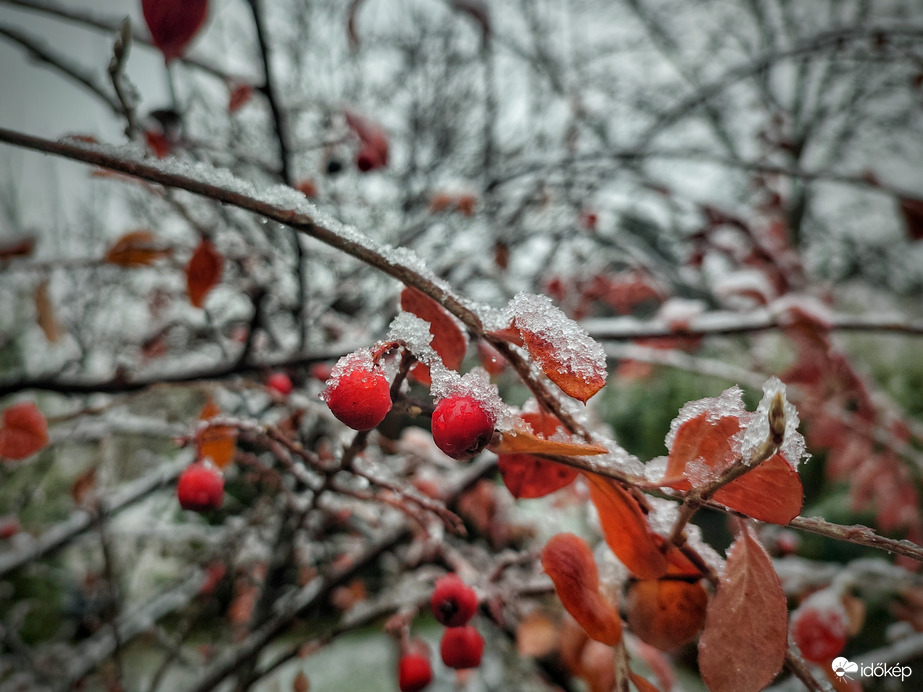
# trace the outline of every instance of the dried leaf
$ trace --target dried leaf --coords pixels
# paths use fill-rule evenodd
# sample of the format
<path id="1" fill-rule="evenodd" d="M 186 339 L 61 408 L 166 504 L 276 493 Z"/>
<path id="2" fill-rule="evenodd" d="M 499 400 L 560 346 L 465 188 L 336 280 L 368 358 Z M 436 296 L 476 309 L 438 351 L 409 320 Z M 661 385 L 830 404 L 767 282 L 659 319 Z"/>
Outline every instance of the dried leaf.
<path id="1" fill-rule="evenodd" d="M 711 692 L 757 692 L 769 684 L 780 670 L 784 662 L 788 636 L 786 599 L 769 557 L 745 526 L 743 533 L 732 545 L 715 595 L 708 606 L 704 630 L 698 645 L 700 671 Z"/>
<path id="2" fill-rule="evenodd" d="M 407 287 L 401 293 L 400 301 L 401 309 L 417 316 L 430 324 L 430 331 L 433 336 L 431 345 L 448 369 L 457 370 L 461 365 L 467 350 L 467 338 L 453 318 L 444 308 L 431 298 L 415 288 Z M 430 384 L 429 368 L 418 362 L 410 372 L 417 380 L 426 385 Z"/>
<path id="3" fill-rule="evenodd" d="M 118 239 L 110 248 L 104 257 L 104 261 L 113 264 L 123 267 L 131 267 L 148 266 L 160 259 L 172 255 L 172 249 L 158 245 L 153 234 L 147 230 L 135 230 L 127 233 Z"/>
<path id="4" fill-rule="evenodd" d="M 518 653 L 522 656 L 529 656 L 538 658 L 548 655 L 557 648 L 558 638 L 558 626 L 542 612 L 535 611 L 523 618 L 519 623 L 516 630 L 516 643 Z"/>
<path id="5" fill-rule="evenodd" d="M 208 239 L 203 239 L 197 247 L 186 269 L 187 285 L 187 293 L 193 306 L 201 309 L 208 294 L 221 279 L 223 264 L 223 258 Z"/>
<path id="6" fill-rule="evenodd" d="M 55 318 L 53 305 L 48 295 L 48 280 L 46 279 L 37 286 L 34 295 L 37 322 L 49 342 L 56 343 L 60 337 L 60 334 L 57 322 Z"/>
<path id="7" fill-rule="evenodd" d="M 555 589 L 564 607 L 593 640 L 612 646 L 621 640 L 621 622 L 616 608 L 599 591 L 598 571 L 590 548 L 583 539 L 571 533 L 560 533 L 550 538 L 542 553 L 542 565 L 554 583 Z"/>
<path id="8" fill-rule="evenodd" d="M 22 460 L 32 455 L 47 445 L 49 440 L 46 419 L 33 402 L 23 402 L 6 408 L 3 414 L 3 426 L 0 430 L 0 457 L 11 460 Z"/>
<path id="9" fill-rule="evenodd" d="M 197 459 L 210 458 L 215 465 L 222 469 L 228 466 L 233 459 L 236 451 L 236 429 L 229 425 L 211 425 L 196 432 Z M 222 410 L 210 399 L 204 406 L 199 415 L 199 420 L 209 420 L 219 415 Z"/>
<path id="10" fill-rule="evenodd" d="M 637 576 L 644 579 L 656 579 L 667 572 L 668 560 L 660 549 L 661 541 L 649 526 L 645 515 L 636 499 L 614 480 L 591 474 L 584 474 L 588 482 L 592 500 L 598 512 L 605 539 L 607 543 L 622 563 Z"/>

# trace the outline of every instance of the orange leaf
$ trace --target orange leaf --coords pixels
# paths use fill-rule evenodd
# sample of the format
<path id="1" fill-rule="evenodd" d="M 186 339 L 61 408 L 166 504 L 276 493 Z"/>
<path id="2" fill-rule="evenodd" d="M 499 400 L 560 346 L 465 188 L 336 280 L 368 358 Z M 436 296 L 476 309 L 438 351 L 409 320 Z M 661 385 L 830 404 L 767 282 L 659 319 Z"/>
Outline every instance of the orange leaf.
<path id="1" fill-rule="evenodd" d="M 592 474 L 584 474 L 588 482 L 592 500 L 598 512 L 605 539 L 613 552 L 626 567 L 636 575 L 644 579 L 655 579 L 666 573 L 668 565 L 667 559 L 659 548 L 660 541 L 647 522 L 646 517 L 639 504 L 620 484 L 611 479 Z"/>
<path id="2" fill-rule="evenodd" d="M 631 681 L 639 692 L 660 692 L 654 685 L 644 678 L 633 672 L 628 673 Z"/>
<path id="3" fill-rule="evenodd" d="M 605 353 L 600 344 L 595 341 L 575 322 L 569 318 L 546 297 L 524 293 L 520 293 L 511 302 L 509 308 L 513 316 L 513 326 L 519 330 L 526 349 L 542 370 L 564 393 L 585 403 L 605 385 L 607 373 Z"/>
<path id="4" fill-rule="evenodd" d="M 135 230 L 122 236 L 109 248 L 103 261 L 123 267 L 134 267 L 151 265 L 159 259 L 172 255 L 172 249 L 158 246 L 152 233 L 147 230 Z"/>
<path id="5" fill-rule="evenodd" d="M 208 294 L 220 280 L 222 273 L 223 258 L 208 239 L 203 239 L 197 247 L 186 269 L 187 283 L 187 293 L 193 306 L 201 309 Z"/>
<path id="6" fill-rule="evenodd" d="M 592 639 L 613 646 L 621 640 L 621 622 L 616 608 L 599 591 L 598 571 L 590 548 L 583 539 L 571 533 L 560 533 L 550 538 L 542 553 L 542 563 L 545 570 L 553 581 L 556 591 L 564 607 L 575 619 Z"/>
<path id="7" fill-rule="evenodd" d="M 797 472 L 781 454 L 776 454 L 750 471 L 719 489 L 713 497 L 715 501 L 764 522 L 786 525 L 801 513 L 803 502 L 803 488 L 800 477 Z"/>
<path id="8" fill-rule="evenodd" d="M 400 299 L 401 309 L 417 316 L 430 324 L 430 331 L 433 336 L 431 345 L 448 369 L 457 370 L 461 365 L 467 349 L 467 338 L 449 313 L 435 301 L 417 289 L 407 287 L 402 291 Z M 424 364 L 417 364 L 411 372 L 422 384 L 430 384 L 429 370 Z"/>
<path id="9" fill-rule="evenodd" d="M 700 670 L 703 678 L 711 692 L 757 692 L 769 684 L 782 667 L 787 647 L 788 628 L 786 599 L 769 557 L 745 526 L 743 532 L 731 547 L 717 591 L 707 609 L 705 627 L 698 644 Z"/>
<path id="10" fill-rule="evenodd" d="M 542 613 L 537 611 L 524 617 L 519 623 L 516 629 L 516 644 L 518 653 L 522 656 L 541 657 L 546 656 L 557 648 L 558 640 L 558 626 Z"/>
<path id="11" fill-rule="evenodd" d="M 498 454 L 547 454 L 565 456 L 594 456 L 608 453 L 608 448 L 598 444 L 545 439 L 523 430 L 511 430 L 502 434 L 501 439 L 495 444 L 490 446 L 490 450 Z"/>
<path id="12" fill-rule="evenodd" d="M 47 445 L 49 440 L 46 419 L 33 402 L 24 402 L 8 407 L 3 414 L 3 426 L 0 430 L 0 457 L 12 460 L 22 460 L 32 455 Z"/>
<path id="13" fill-rule="evenodd" d="M 688 474 L 690 462 L 702 463 L 716 477 L 736 460 L 737 456 L 731 447 L 732 439 L 740 430 L 740 422 L 736 416 L 725 416 L 714 422 L 709 420 L 710 414 L 706 411 L 683 423 L 676 431 L 670 451 L 662 485 L 669 485 L 685 479 L 695 482 L 697 474 L 690 479 Z"/>
<path id="14" fill-rule="evenodd" d="M 222 469 L 230 464 L 236 451 L 236 429 L 229 425 L 211 425 L 196 432 L 197 455 L 199 459 L 210 458 L 215 465 Z M 219 415 L 222 410 L 210 399 L 204 406 L 199 415 L 199 420 L 209 420 Z"/>
<path id="15" fill-rule="evenodd" d="M 60 335 L 57 322 L 55 318 L 53 305 L 48 295 L 48 280 L 46 279 L 37 286 L 34 295 L 34 299 L 37 316 L 37 322 L 48 341 L 53 343 L 58 341 Z"/>

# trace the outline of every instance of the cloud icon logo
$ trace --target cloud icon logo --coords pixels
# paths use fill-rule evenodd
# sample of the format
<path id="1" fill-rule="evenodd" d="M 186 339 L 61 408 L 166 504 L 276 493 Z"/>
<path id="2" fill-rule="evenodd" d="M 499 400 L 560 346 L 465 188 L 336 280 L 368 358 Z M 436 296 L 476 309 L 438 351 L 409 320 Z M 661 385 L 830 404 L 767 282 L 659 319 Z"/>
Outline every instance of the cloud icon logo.
<path id="1" fill-rule="evenodd" d="M 832 661 L 831 665 L 834 672 L 838 678 L 849 677 L 848 673 L 853 673 L 858 672 L 859 667 L 857 663 L 849 661 L 844 657 L 838 657 Z"/>

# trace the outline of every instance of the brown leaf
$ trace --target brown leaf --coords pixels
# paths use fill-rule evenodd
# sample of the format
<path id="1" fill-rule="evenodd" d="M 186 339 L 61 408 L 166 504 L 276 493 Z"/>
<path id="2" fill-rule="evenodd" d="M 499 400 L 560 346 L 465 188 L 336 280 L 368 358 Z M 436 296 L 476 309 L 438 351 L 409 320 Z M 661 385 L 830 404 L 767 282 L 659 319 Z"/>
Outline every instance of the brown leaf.
<path id="1" fill-rule="evenodd" d="M 309 692 L 310 688 L 310 683 L 308 678 L 304 671 L 300 671 L 293 680 L 292 687 L 292 692 Z"/>
<path id="2" fill-rule="evenodd" d="M 644 678 L 633 672 L 629 673 L 632 684 L 634 684 L 638 692 L 660 692 L 654 685 Z"/>
<path id="3" fill-rule="evenodd" d="M 3 412 L 3 426 L 0 430 L 0 457 L 12 460 L 22 460 L 32 455 L 47 445 L 49 440 L 46 419 L 33 402 L 23 402 L 9 407 Z"/>
<path id="4" fill-rule="evenodd" d="M 160 259 L 172 255 L 172 249 L 158 245 L 153 234 L 148 230 L 135 230 L 122 236 L 109 248 L 103 261 L 123 267 L 131 267 L 148 266 Z"/>
<path id="5" fill-rule="evenodd" d="M 400 301 L 401 309 L 417 316 L 430 324 L 430 332 L 433 336 L 431 345 L 448 369 L 457 370 L 461 365 L 467 349 L 467 338 L 453 318 L 441 305 L 417 289 L 406 287 L 401 294 Z M 430 384 L 429 368 L 418 362 L 411 371 L 416 379 L 426 385 Z"/>
<path id="6" fill-rule="evenodd" d="M 646 517 L 636 499 L 614 480 L 592 474 L 584 474 L 588 482 L 592 501 L 596 507 L 606 542 L 622 563 L 637 576 L 644 579 L 656 579 L 667 572 L 668 560 L 660 549 L 660 541 L 647 522 Z"/>
<path id="7" fill-rule="evenodd" d="M 717 590 L 707 609 L 704 631 L 699 640 L 699 664 L 702 676 L 711 692 L 759 692 L 772 681 L 784 663 L 788 635 L 786 599 L 769 557 L 759 543 L 751 535 L 745 526 L 742 533 L 731 547 Z"/>
<path id="8" fill-rule="evenodd" d="M 74 481 L 71 486 L 70 493 L 75 503 L 79 506 L 84 506 L 88 504 L 92 501 L 92 495 L 96 488 L 97 472 L 97 467 L 93 466 L 79 475 Z"/>
<path id="9" fill-rule="evenodd" d="M 203 239 L 197 247 L 186 269 L 187 283 L 187 293 L 193 306 L 201 309 L 208 294 L 221 279 L 223 264 L 223 258 L 208 239 Z"/>
<path id="10" fill-rule="evenodd" d="M 60 337 L 60 334 L 57 322 L 55 318 L 53 305 L 48 295 L 48 280 L 46 279 L 37 286 L 34 295 L 34 299 L 37 316 L 37 322 L 49 342 L 56 343 Z"/>
<path id="11" fill-rule="evenodd" d="M 5 261 L 16 258 L 30 255 L 34 249 L 36 241 L 35 237 L 31 236 L 19 239 L 0 245 L 0 261 Z"/>

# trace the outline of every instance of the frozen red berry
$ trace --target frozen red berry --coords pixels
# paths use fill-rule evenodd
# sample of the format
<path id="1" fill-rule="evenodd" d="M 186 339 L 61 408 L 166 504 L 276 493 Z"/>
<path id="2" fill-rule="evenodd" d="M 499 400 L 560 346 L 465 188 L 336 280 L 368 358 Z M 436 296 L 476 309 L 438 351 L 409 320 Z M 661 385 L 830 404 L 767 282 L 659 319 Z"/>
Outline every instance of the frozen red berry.
<path id="1" fill-rule="evenodd" d="M 848 615 L 839 597 L 826 589 L 809 597 L 792 613 L 790 627 L 792 639 L 806 660 L 825 665 L 841 652 L 846 643 L 848 624 Z"/>
<path id="2" fill-rule="evenodd" d="M 382 369 L 374 365 L 368 352 L 359 351 L 345 356 L 336 365 L 321 396 L 327 404 L 334 416 L 351 428 L 362 431 L 369 430 L 381 423 L 391 408 L 390 384 Z"/>
<path id="3" fill-rule="evenodd" d="M 482 450 L 491 439 L 496 421 L 496 416 L 480 402 L 468 395 L 445 397 L 437 403 L 432 418 L 432 435 L 436 446 L 450 457 L 459 460 L 469 459 Z"/>
<path id="4" fill-rule="evenodd" d="M 401 656 L 398 667 L 398 679 L 400 692 L 419 692 L 429 685 L 433 677 L 432 667 L 428 656 L 420 652 L 408 652 Z"/>
<path id="5" fill-rule="evenodd" d="M 480 664 L 484 646 L 484 640 L 477 630 L 471 625 L 449 628 L 444 631 L 440 646 L 441 657 L 446 666 L 456 669 L 466 669 L 478 667 Z"/>
<path id="6" fill-rule="evenodd" d="M 466 625 L 476 612 L 478 603 L 477 596 L 473 588 L 465 584 L 461 578 L 454 574 L 447 574 L 439 579 L 436 583 L 431 598 L 431 608 L 434 615 L 441 624 L 451 628 Z"/>
<path id="7" fill-rule="evenodd" d="M 200 512 L 211 510 L 220 507 L 223 501 L 224 487 L 224 478 L 216 467 L 197 462 L 188 466 L 180 475 L 177 486 L 177 495 L 180 505 L 185 509 Z"/>
<path id="8" fill-rule="evenodd" d="M 288 375 L 280 371 L 269 376 L 266 381 L 266 386 L 271 389 L 284 396 L 286 396 L 291 393 L 293 389 L 293 385 Z"/>

